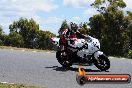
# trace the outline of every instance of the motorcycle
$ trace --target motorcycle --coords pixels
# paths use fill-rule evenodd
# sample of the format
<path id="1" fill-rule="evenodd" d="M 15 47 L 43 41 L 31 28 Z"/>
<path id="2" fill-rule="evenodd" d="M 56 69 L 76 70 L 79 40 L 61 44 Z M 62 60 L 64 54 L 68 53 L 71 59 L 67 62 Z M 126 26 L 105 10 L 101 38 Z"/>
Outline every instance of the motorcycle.
<path id="1" fill-rule="evenodd" d="M 88 36 L 84 39 L 78 39 L 74 42 L 77 47 L 80 47 L 76 49 L 76 48 L 67 47 L 67 50 L 65 50 L 61 51 L 60 48 L 59 43 L 60 39 L 58 38 L 51 38 L 52 42 L 58 47 L 58 49 L 56 53 L 56 57 L 59 63 L 64 67 L 69 67 L 76 63 L 81 64 L 93 64 L 99 69 L 102 71 L 105 71 L 109 69 L 110 67 L 110 61 L 106 55 L 101 51 L 100 50 L 100 44 L 99 40 L 90 36 Z"/>

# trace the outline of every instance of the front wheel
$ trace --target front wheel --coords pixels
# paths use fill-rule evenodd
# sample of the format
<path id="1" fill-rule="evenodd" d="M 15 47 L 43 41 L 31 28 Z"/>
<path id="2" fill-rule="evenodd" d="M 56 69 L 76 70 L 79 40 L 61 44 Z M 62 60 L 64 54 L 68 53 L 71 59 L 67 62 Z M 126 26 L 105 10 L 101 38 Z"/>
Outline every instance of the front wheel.
<path id="1" fill-rule="evenodd" d="M 56 57 L 58 61 L 62 66 L 67 68 L 68 67 L 72 66 L 72 61 L 69 57 L 67 53 L 64 51 L 57 51 L 56 53 Z M 65 55 L 62 54 L 65 53 Z"/>
<path id="2" fill-rule="evenodd" d="M 95 64 L 96 67 L 102 71 L 105 71 L 109 69 L 110 67 L 110 61 L 106 55 L 103 54 L 99 56 L 97 60 L 96 58 L 94 65 Z"/>

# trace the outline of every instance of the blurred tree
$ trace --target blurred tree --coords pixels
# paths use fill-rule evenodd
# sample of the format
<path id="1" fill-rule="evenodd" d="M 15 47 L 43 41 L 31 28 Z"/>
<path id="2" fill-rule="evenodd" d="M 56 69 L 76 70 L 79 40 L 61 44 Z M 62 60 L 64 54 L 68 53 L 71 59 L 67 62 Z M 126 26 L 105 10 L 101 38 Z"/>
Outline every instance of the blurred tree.
<path id="1" fill-rule="evenodd" d="M 20 20 L 18 21 L 14 21 L 13 24 L 10 24 L 9 29 L 10 29 L 10 33 L 15 32 L 19 34 L 23 37 L 24 43 L 24 47 L 29 48 L 35 48 L 35 46 L 34 46 L 36 41 L 35 40 L 37 36 L 37 32 L 39 31 L 39 25 L 32 19 L 29 20 L 25 18 L 20 18 Z"/>
<path id="2" fill-rule="evenodd" d="M 10 46 L 11 45 L 10 40 L 10 39 L 9 35 L 4 35 L 4 45 L 6 46 Z"/>
<path id="3" fill-rule="evenodd" d="M 123 49 L 124 41 L 122 40 L 123 38 L 122 33 L 123 33 L 125 29 L 123 28 L 124 22 L 123 24 L 124 18 L 124 14 L 122 9 L 126 7 L 126 5 L 124 1 L 122 0 L 95 0 L 95 1 L 91 6 L 95 7 L 100 14 L 96 15 L 93 16 L 90 20 L 91 33 L 93 33 L 94 36 L 100 39 L 101 39 L 102 46 L 103 46 L 102 48 L 107 54 L 112 55 L 123 55 Z"/>
<path id="4" fill-rule="evenodd" d="M 10 37 L 8 39 L 10 42 L 10 46 L 16 47 L 20 48 L 18 47 L 23 47 L 24 45 L 23 37 L 19 34 L 15 32 L 11 32 L 8 37 Z"/>
<path id="5" fill-rule="evenodd" d="M 79 29 L 80 33 L 85 34 L 86 35 L 87 34 L 91 34 L 89 33 L 90 29 L 89 27 L 88 29 L 88 24 L 86 23 L 82 23 L 79 25 Z"/>
<path id="6" fill-rule="evenodd" d="M 0 26 L 0 45 L 4 45 L 4 34 L 2 26 Z"/>
<path id="7" fill-rule="evenodd" d="M 124 31 L 122 33 L 123 49 L 124 56 L 130 56 L 128 55 L 130 50 L 132 50 L 132 35 L 131 37 L 132 31 L 132 15 L 129 14 L 129 11 L 126 16 L 125 16 L 123 20 L 123 24 L 122 29 L 124 29 Z"/>
<path id="8" fill-rule="evenodd" d="M 38 30 L 38 36 L 37 41 L 38 47 L 36 48 L 43 49 L 53 49 L 54 47 L 54 46 L 51 42 L 51 38 L 56 36 L 56 35 L 48 31 L 44 31 L 40 30 L 39 32 Z"/>
<path id="9" fill-rule="evenodd" d="M 3 45 L 2 36 L 2 27 L 0 25 L 0 45 Z"/>
<path id="10" fill-rule="evenodd" d="M 0 27 L 0 35 L 4 34 L 3 33 L 3 30 L 1 26 Z"/>
<path id="11" fill-rule="evenodd" d="M 9 25 L 10 33 L 8 37 L 6 38 L 10 40 L 11 41 L 8 41 L 6 40 L 7 45 L 17 46 L 19 47 L 31 48 L 46 49 L 52 49 L 53 47 L 52 42 L 51 44 L 50 39 L 52 36 L 56 36 L 56 35 L 48 31 L 45 31 L 39 30 L 39 26 L 33 19 L 29 19 L 29 20 L 25 18 L 20 18 L 18 21 L 14 21 L 13 23 Z M 19 44 L 20 43 L 21 43 L 20 46 L 18 46 Z"/>
<path id="12" fill-rule="evenodd" d="M 91 35 L 98 38 L 98 39 L 102 39 L 102 37 L 104 37 L 105 32 L 104 34 L 105 25 L 106 25 L 104 16 L 101 14 L 97 14 L 95 15 L 88 20 L 90 21 L 89 25 L 91 29 L 90 34 Z"/>

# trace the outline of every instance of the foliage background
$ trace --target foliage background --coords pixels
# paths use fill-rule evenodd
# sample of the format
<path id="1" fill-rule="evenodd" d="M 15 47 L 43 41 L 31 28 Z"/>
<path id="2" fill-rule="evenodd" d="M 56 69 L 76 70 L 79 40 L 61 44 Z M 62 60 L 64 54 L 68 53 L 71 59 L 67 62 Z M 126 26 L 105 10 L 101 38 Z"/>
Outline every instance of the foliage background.
<path id="1" fill-rule="evenodd" d="M 91 4 L 92 7 L 96 9 L 99 13 L 94 15 L 91 17 L 90 18 L 88 22 L 80 23 L 79 26 L 80 27 L 79 31 L 84 34 L 87 34 L 96 38 L 100 40 L 101 44 L 101 49 L 105 54 L 113 56 L 120 56 L 125 57 L 132 58 L 132 12 L 130 11 L 126 11 L 122 10 L 126 7 L 126 3 L 122 0 L 95 0 L 94 3 Z M 55 49 L 54 45 L 51 43 L 50 39 L 51 37 L 55 37 L 56 35 L 49 31 L 44 31 L 40 29 L 39 24 L 37 24 L 34 20 L 34 19 L 21 18 L 17 21 L 14 21 L 13 23 L 9 25 L 10 32 L 7 36 L 7 34 L 4 34 L 2 27 L 0 25 L 0 45 L 20 47 L 24 48 L 39 49 L 47 49 L 51 50 Z M 59 29 L 59 33 L 63 31 L 64 29 L 68 27 L 68 24 L 66 20 L 65 19 L 62 23 L 61 27 Z"/>

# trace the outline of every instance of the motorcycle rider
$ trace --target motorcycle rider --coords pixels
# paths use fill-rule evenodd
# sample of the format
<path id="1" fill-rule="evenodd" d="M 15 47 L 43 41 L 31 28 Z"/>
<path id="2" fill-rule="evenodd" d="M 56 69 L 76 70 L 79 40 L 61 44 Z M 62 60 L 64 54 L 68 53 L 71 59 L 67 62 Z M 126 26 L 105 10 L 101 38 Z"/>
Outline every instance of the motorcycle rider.
<path id="1" fill-rule="evenodd" d="M 68 39 L 68 45 L 69 47 L 77 49 L 78 48 L 75 44 L 75 41 L 77 41 L 77 34 L 76 34 L 78 27 L 76 24 L 71 22 L 70 25 L 69 34 L 68 33 L 67 31 L 67 35 L 70 35 L 68 36 L 67 41 Z"/>
<path id="2" fill-rule="evenodd" d="M 68 28 L 64 29 L 65 30 L 61 33 L 60 34 L 60 41 L 59 42 L 60 46 L 59 44 L 61 51 L 66 51 L 69 43 L 67 42 L 70 41 L 72 37 L 75 37 L 76 39 L 76 35 L 72 33 L 72 29 L 74 25 L 73 25 L 72 21 L 69 26 L 68 24 Z"/>
<path id="3" fill-rule="evenodd" d="M 77 24 L 71 22 L 69 26 L 68 24 L 68 28 L 64 29 L 65 30 L 61 33 L 60 38 L 60 42 L 59 40 L 60 44 L 59 42 L 61 51 L 66 51 L 67 50 L 67 46 L 68 47 L 76 49 L 81 49 L 85 46 L 80 47 L 76 46 L 75 42 L 77 41 L 77 36 L 80 36 L 81 38 L 85 38 L 85 35 L 81 34 L 78 30 L 78 28 Z M 64 53 L 65 55 L 65 52 Z"/>
<path id="4" fill-rule="evenodd" d="M 67 50 L 66 47 L 67 49 L 67 45 L 68 43 L 66 39 L 66 34 L 68 31 L 68 29 L 64 29 L 64 30 L 61 34 L 60 32 L 60 37 L 59 44 L 61 51 L 63 51 Z"/>

